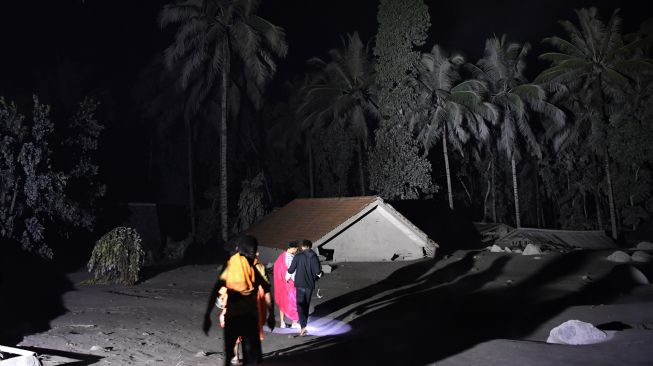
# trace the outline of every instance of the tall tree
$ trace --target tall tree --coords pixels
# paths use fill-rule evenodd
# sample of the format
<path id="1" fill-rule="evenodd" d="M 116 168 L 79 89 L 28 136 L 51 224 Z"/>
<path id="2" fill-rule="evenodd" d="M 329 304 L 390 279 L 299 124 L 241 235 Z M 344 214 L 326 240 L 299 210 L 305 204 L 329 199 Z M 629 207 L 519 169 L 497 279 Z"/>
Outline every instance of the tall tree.
<path id="1" fill-rule="evenodd" d="M 311 58 L 309 63 L 317 67 L 318 71 L 303 90 L 304 100 L 299 110 L 304 120 L 304 129 L 311 129 L 335 123 L 339 128 L 346 129 L 350 128 L 354 131 L 357 141 L 358 167 L 360 194 L 365 196 L 364 153 L 367 149 L 368 139 L 368 118 L 379 119 L 379 114 L 373 89 L 374 85 L 374 69 L 371 60 L 369 48 L 361 40 L 356 31 L 344 40 L 342 49 L 333 49 L 329 51 L 330 58 L 328 62 L 318 58 Z"/>
<path id="2" fill-rule="evenodd" d="M 74 226 L 89 230 L 94 228 L 97 200 L 104 195 L 105 187 L 97 182 L 98 167 L 93 160 L 102 128 L 95 118 L 97 103 L 88 97 L 80 104 L 70 123 L 57 123 L 67 127 L 55 135 L 55 125 L 50 118 L 50 107 L 40 103 L 37 97 L 33 95 L 33 109 L 30 118 L 25 118 L 14 103 L 8 103 L 0 96 L 0 183 L 0 238 L 1 242 L 20 243 L 23 249 L 51 259 L 54 254 L 51 246 L 53 232 L 67 237 Z M 55 150 L 67 151 L 68 155 L 56 157 Z"/>
<path id="3" fill-rule="evenodd" d="M 436 44 L 430 52 L 422 55 L 420 68 L 418 88 L 420 92 L 420 113 L 424 118 L 417 118 L 419 134 L 419 139 L 423 141 L 427 152 L 437 138 L 442 140 L 445 165 L 449 206 L 454 209 L 448 149 L 449 143 L 462 154 L 462 145 L 469 139 L 471 134 L 478 139 L 484 140 L 488 137 L 489 131 L 484 121 L 496 121 L 497 114 L 493 105 L 483 101 L 483 94 L 487 89 L 484 83 L 474 79 L 462 80 L 459 69 L 465 62 L 462 56 L 458 55 L 450 56 Z"/>
<path id="4" fill-rule="evenodd" d="M 514 42 L 507 42 L 505 34 L 501 38 L 495 37 L 488 39 L 485 44 L 484 55 L 478 62 L 476 66 L 471 65 L 470 69 L 477 78 L 486 82 L 489 90 L 489 100 L 498 110 L 498 135 L 497 145 L 500 151 L 504 152 L 511 165 L 516 226 L 521 228 L 517 173 L 516 167 L 517 161 L 520 157 L 520 142 L 536 156 L 541 157 L 541 151 L 532 129 L 529 119 L 531 111 L 541 113 L 548 117 L 558 125 L 564 124 L 565 114 L 557 107 L 547 102 L 544 89 L 539 85 L 528 83 L 523 73 L 526 66 L 525 58 L 530 48 L 529 44 L 521 44 Z"/>
<path id="5" fill-rule="evenodd" d="M 618 101 L 623 98 L 622 89 L 627 87 L 634 74 L 652 70 L 653 66 L 650 61 L 632 56 L 632 50 L 644 44 L 641 38 L 625 45 L 620 33 L 621 19 L 618 15 L 618 9 L 614 11 L 607 24 L 602 22 L 595 8 L 576 10 L 578 21 L 578 27 L 569 21 L 559 21 L 568 34 L 569 41 L 557 36 L 545 38 L 544 42 L 549 43 L 560 51 L 541 54 L 540 58 L 551 62 L 552 66 L 540 74 L 535 81 L 560 92 L 580 91 L 596 116 L 592 131 L 592 147 L 603 160 L 608 187 L 607 191 L 610 211 L 612 236 L 617 239 L 617 224 L 610 164 L 611 160 L 606 144 L 608 128 L 611 116 L 615 111 L 611 109 L 612 101 Z"/>
<path id="6" fill-rule="evenodd" d="M 375 132 L 375 145 L 370 151 L 370 188 L 382 186 L 387 198 L 405 197 L 408 191 L 412 195 L 433 191 L 430 177 L 431 165 L 424 155 L 420 155 L 414 137 L 410 134 L 408 122 L 414 113 L 416 101 L 416 92 L 413 86 L 418 73 L 419 52 L 413 48 L 423 45 L 427 37 L 427 31 L 430 26 L 428 7 L 420 0 L 381 0 L 377 17 L 379 24 L 374 51 L 377 61 L 375 68 L 377 74 L 378 95 L 381 117 L 380 125 Z M 414 171 L 407 170 L 417 166 L 422 168 Z M 387 186 L 392 181 L 395 187 Z M 373 167 L 372 161 L 378 163 Z M 389 176 L 397 178 L 388 180 Z"/>
<path id="7" fill-rule="evenodd" d="M 165 50 L 165 62 L 170 67 L 179 66 L 181 71 L 179 81 L 182 88 L 186 91 L 187 104 L 185 116 L 187 126 L 202 105 L 213 100 L 217 94 L 220 98 L 220 117 L 217 125 L 220 137 L 220 218 L 222 239 L 227 240 L 228 234 L 227 155 L 227 138 L 229 101 L 237 102 L 236 98 L 230 98 L 230 90 L 237 85 L 232 85 L 232 73 L 241 72 L 244 77 L 243 90 L 251 99 L 255 107 L 261 107 L 264 88 L 276 71 L 275 57 L 285 57 L 287 50 L 284 31 L 256 14 L 261 0 L 186 0 L 181 2 L 165 5 L 160 14 L 160 26 L 165 27 L 171 25 L 177 26 L 174 42 Z"/>

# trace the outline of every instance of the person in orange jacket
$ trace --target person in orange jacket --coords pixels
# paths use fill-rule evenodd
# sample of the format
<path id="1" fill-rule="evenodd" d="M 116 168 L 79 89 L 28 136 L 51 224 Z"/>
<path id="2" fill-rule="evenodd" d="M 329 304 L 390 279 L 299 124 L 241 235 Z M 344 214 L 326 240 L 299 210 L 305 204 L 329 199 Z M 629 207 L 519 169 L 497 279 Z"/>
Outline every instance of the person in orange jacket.
<path id="1" fill-rule="evenodd" d="M 220 323 L 224 328 L 225 356 L 225 364 L 229 365 L 235 355 L 234 351 L 238 338 L 242 339 L 243 357 L 243 362 L 246 366 L 262 362 L 261 333 L 263 328 L 258 326 L 265 318 L 265 310 L 267 310 L 267 324 L 272 331 L 276 322 L 273 303 L 270 292 L 270 284 L 256 267 L 256 258 L 258 243 L 253 236 L 246 235 L 239 238 L 236 243 L 236 252 L 229 259 L 220 276 L 218 284 L 219 292 L 218 304 L 222 305 L 223 311 L 220 316 Z M 258 302 L 262 292 L 266 309 L 261 309 Z M 205 332 L 210 325 L 205 324 Z"/>

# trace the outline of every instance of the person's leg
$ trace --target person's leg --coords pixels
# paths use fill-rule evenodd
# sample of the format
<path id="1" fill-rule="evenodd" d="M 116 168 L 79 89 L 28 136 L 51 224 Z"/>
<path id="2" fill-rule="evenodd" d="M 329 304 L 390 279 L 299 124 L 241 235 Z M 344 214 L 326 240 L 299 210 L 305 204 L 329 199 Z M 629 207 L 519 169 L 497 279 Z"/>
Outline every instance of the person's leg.
<path id="1" fill-rule="evenodd" d="M 312 294 L 312 289 L 304 288 L 297 288 L 297 304 L 299 319 L 301 330 L 301 334 L 305 334 L 308 318 L 310 303 L 310 298 Z"/>
<path id="2" fill-rule="evenodd" d="M 303 327 L 306 323 L 306 319 L 304 317 L 304 304 L 303 300 L 304 296 L 303 295 L 305 291 L 304 290 L 306 289 L 297 286 L 296 291 L 296 299 L 297 309 L 300 325 L 301 326 Z"/>
<path id="3" fill-rule="evenodd" d="M 256 315 L 249 315 L 244 319 L 242 340 L 243 364 L 246 365 L 255 365 L 262 361 L 262 351 L 261 342 L 258 329 L 258 319 Z"/>
<path id="4" fill-rule="evenodd" d="M 225 319 L 224 335 L 224 339 L 225 347 L 224 345 L 225 357 L 225 365 L 230 365 L 231 361 L 234 356 L 234 350 L 236 346 L 236 341 L 239 335 L 238 328 L 238 322 L 231 319 Z"/>
<path id="5" fill-rule="evenodd" d="M 241 337 L 238 337 L 235 344 L 233 352 L 234 352 L 234 357 L 231 359 L 232 363 L 232 365 L 235 361 L 236 363 L 240 360 L 238 348 L 239 348 L 239 343 L 241 343 Z"/>
<path id="6" fill-rule="evenodd" d="M 284 315 L 283 311 L 280 308 L 279 310 L 280 327 L 281 328 L 285 328 Z"/>

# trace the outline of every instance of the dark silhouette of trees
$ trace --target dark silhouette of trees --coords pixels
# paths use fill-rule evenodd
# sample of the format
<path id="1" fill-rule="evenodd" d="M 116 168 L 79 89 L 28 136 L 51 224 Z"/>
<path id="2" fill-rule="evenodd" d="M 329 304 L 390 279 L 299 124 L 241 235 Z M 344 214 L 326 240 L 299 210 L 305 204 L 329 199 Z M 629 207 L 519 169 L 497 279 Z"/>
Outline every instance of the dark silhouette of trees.
<path id="1" fill-rule="evenodd" d="M 219 132 L 220 160 L 220 219 L 222 240 L 226 241 L 228 236 L 227 147 L 228 115 L 237 112 L 239 98 L 236 89 L 247 95 L 256 107 L 261 107 L 265 87 L 276 71 L 275 58 L 283 58 L 288 50 L 283 29 L 256 15 L 260 2 L 256 0 L 236 0 L 230 1 L 208 0 L 187 0 L 180 3 L 168 4 L 162 9 L 159 20 L 162 27 L 177 26 L 174 42 L 165 50 L 165 62 L 170 68 L 179 67 L 179 83 L 186 95 L 184 118 L 187 130 L 190 131 L 191 118 L 196 117 L 199 108 L 208 103 L 210 108 L 220 110 L 220 116 L 215 126 Z M 194 235 L 195 215 L 193 204 L 194 198 L 191 190 L 191 217 Z M 233 75 L 242 75 L 243 81 L 241 85 L 233 82 Z M 217 95 L 221 104 L 217 106 L 212 105 Z M 189 131 L 188 145 L 193 144 Z"/>

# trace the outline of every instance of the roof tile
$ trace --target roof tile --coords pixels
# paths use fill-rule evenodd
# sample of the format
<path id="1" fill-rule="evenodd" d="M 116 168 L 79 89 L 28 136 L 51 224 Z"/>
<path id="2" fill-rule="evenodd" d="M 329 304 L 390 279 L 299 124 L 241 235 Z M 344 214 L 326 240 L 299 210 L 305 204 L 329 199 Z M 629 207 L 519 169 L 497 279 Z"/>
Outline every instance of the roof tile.
<path id="1" fill-rule="evenodd" d="M 373 196 L 362 196 L 360 197 L 321 198 L 309 198 L 295 199 L 282 208 L 271 213 L 245 231 L 245 233 L 253 235 L 257 238 L 260 245 L 277 248 L 286 248 L 289 241 L 294 240 L 308 239 L 315 242 L 344 222 L 356 214 L 379 197 Z"/>

